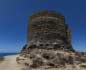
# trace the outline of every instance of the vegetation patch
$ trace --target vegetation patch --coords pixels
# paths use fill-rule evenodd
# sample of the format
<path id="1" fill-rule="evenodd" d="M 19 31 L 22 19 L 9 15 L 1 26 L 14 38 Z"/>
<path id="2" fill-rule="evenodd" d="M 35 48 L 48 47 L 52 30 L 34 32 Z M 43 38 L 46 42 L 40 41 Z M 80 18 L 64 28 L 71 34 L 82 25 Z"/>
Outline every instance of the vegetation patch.
<path id="1" fill-rule="evenodd" d="M 4 57 L 0 57 L 0 64 L 3 60 L 4 62 Z"/>

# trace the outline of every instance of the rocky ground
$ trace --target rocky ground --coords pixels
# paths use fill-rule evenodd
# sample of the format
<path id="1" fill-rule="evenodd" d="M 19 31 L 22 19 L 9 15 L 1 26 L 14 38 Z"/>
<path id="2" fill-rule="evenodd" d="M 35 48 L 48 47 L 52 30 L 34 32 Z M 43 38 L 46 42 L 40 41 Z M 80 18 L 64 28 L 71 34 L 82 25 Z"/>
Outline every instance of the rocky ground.
<path id="1" fill-rule="evenodd" d="M 67 51 L 63 50 L 52 50 L 38 49 L 33 49 L 27 54 L 23 54 L 25 53 L 21 54 L 18 58 L 17 56 L 17 60 L 18 64 L 21 64 L 19 65 L 23 64 L 24 66 L 25 67 L 21 70 L 86 70 L 86 57 L 84 54 L 83 56 L 78 53 L 72 52 L 65 50 Z"/>
<path id="2" fill-rule="evenodd" d="M 43 51 L 39 53 L 40 49 L 39 51 L 37 49 L 33 50 L 30 54 L 32 55 L 29 55 L 29 54 L 25 56 L 26 55 L 16 55 L 8 56 L 4 57 L 4 61 L 1 63 L 0 64 L 0 70 L 86 70 L 86 62 L 79 61 L 75 61 L 74 57 L 73 60 L 71 58 L 69 62 L 69 60 L 68 56 L 71 54 L 71 56 L 75 57 L 75 54 L 70 52 L 69 54 L 69 52 L 59 51 L 61 50 L 53 52 L 52 50 L 52 52 L 49 50 L 47 53 L 46 50 L 41 50 Z M 66 57 L 66 58 L 64 62 L 62 58 L 63 58 Z M 42 60 L 40 62 L 40 59 L 44 59 Z M 46 58 L 47 55 L 48 58 Z M 52 54 L 50 54 L 51 52 Z M 46 55 L 43 55 L 44 54 Z M 59 56 L 56 56 L 57 55 Z"/>

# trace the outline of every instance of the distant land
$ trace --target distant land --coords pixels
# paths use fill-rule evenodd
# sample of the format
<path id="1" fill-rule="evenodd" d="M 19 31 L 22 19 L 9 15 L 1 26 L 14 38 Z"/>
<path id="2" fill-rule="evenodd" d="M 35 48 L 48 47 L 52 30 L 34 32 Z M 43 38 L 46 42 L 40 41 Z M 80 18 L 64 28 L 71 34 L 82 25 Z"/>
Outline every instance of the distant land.
<path id="1" fill-rule="evenodd" d="M 14 55 L 18 53 L 0 53 L 0 57 L 8 56 L 9 55 Z"/>

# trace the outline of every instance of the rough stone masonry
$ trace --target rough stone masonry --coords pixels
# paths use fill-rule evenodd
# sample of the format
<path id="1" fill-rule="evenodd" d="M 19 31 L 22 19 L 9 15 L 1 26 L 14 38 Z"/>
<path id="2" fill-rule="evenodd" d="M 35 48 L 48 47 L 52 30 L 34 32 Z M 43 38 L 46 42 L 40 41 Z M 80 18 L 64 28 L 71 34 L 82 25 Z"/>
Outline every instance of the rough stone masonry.
<path id="1" fill-rule="evenodd" d="M 63 49 L 68 49 L 72 50 L 70 49 L 74 50 L 72 49 L 71 40 L 71 32 L 68 26 L 67 25 L 66 23 L 65 25 L 65 20 L 64 16 L 60 14 L 53 11 L 43 11 L 36 13 L 31 16 L 30 19 L 29 24 L 28 22 L 28 27 L 27 42 L 27 47 L 32 47 L 39 48 L 43 49 L 41 48 L 50 49 L 60 49 L 58 48 Z"/>

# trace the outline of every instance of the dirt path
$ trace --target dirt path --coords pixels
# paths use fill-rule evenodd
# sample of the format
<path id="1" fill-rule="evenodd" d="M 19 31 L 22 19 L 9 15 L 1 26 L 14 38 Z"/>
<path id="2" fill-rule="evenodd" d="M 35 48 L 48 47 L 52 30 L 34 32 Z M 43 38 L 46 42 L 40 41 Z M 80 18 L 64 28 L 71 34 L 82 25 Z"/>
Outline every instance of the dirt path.
<path id="1" fill-rule="evenodd" d="M 6 56 L 4 61 L 1 63 L 0 64 L 0 70 L 21 70 L 22 69 L 22 65 L 21 67 L 20 65 L 16 63 L 16 57 L 19 55 L 14 55 L 10 56 Z"/>

